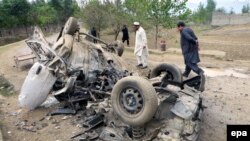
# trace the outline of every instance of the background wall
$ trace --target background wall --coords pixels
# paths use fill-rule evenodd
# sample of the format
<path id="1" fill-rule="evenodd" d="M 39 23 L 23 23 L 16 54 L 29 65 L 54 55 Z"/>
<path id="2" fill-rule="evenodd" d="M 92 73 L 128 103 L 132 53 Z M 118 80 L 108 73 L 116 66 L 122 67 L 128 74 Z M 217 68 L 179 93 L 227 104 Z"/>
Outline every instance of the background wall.
<path id="1" fill-rule="evenodd" d="M 245 24 L 250 23 L 250 13 L 240 14 L 227 14 L 216 12 L 214 12 L 212 18 L 212 25 L 214 26 L 231 25 Z"/>

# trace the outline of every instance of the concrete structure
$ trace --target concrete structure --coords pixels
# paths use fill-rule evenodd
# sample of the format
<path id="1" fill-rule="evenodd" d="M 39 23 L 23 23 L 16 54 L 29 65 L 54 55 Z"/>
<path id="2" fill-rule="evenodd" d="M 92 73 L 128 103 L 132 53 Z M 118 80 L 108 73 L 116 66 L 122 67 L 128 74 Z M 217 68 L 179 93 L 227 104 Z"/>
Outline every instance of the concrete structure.
<path id="1" fill-rule="evenodd" d="M 230 25 L 234 25 L 245 24 L 250 23 L 250 13 L 240 14 L 226 14 L 218 12 L 214 12 L 212 18 L 212 26 L 217 26 Z"/>

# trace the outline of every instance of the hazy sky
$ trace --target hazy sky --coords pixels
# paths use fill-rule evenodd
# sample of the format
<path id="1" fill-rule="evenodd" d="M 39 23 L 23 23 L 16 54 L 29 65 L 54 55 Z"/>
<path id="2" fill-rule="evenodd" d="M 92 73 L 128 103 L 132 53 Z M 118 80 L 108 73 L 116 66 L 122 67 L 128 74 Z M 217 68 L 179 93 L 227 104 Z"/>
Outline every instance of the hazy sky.
<path id="1" fill-rule="evenodd" d="M 213 0 L 215 1 L 217 5 L 216 4 L 216 8 L 224 7 L 227 11 L 231 11 L 230 10 L 232 7 L 233 9 L 236 13 L 241 13 L 241 10 L 243 6 L 244 5 L 249 3 L 250 5 L 250 0 Z M 197 9 L 198 6 L 201 1 L 204 4 L 206 4 L 207 0 L 188 0 L 187 5 L 189 8 L 193 10 Z"/>
<path id="2" fill-rule="evenodd" d="M 243 5 L 248 4 L 250 4 L 250 0 L 213 0 L 215 1 L 217 5 L 216 4 L 216 8 L 219 8 L 224 7 L 227 11 L 228 13 L 233 7 L 234 12 L 239 13 L 241 13 L 241 8 L 242 10 Z M 201 2 L 206 5 L 207 0 L 188 0 L 187 4 L 188 8 L 191 8 L 189 9 L 193 10 L 197 9 L 198 6 L 200 2 Z M 34 0 L 30 0 L 28 1 L 32 1 Z M 82 0 L 78 0 L 76 1 L 80 1 Z"/>

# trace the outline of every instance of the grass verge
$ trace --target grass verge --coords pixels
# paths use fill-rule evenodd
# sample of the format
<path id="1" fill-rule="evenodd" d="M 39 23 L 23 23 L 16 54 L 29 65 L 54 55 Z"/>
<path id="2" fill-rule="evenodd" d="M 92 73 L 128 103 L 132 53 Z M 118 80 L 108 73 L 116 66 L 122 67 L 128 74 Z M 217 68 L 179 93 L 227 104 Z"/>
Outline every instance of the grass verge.
<path id="1" fill-rule="evenodd" d="M 0 75 L 0 94 L 4 96 L 10 96 L 15 94 L 14 87 L 7 79 L 5 79 L 3 75 Z"/>

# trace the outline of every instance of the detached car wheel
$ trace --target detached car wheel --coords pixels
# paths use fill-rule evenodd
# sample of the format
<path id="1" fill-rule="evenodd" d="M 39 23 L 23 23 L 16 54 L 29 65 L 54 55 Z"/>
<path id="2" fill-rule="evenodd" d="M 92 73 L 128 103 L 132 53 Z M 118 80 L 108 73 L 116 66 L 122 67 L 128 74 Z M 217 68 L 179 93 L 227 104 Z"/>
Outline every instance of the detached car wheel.
<path id="1" fill-rule="evenodd" d="M 72 17 L 70 17 L 65 24 L 63 31 L 64 34 L 67 34 L 74 35 L 74 34 L 76 31 L 78 27 L 78 22 L 76 18 Z"/>
<path id="2" fill-rule="evenodd" d="M 143 125 L 152 119 L 156 112 L 158 106 L 158 102 L 156 92 L 151 83 L 147 80 L 141 77 L 135 76 L 130 76 L 124 78 L 117 82 L 112 91 L 111 100 L 114 111 L 123 122 L 132 126 L 139 126 Z"/>
<path id="3" fill-rule="evenodd" d="M 181 71 L 177 66 L 170 64 L 162 63 L 164 64 L 160 64 L 156 66 L 156 67 L 152 69 L 150 76 L 150 78 L 153 78 L 159 76 L 163 73 L 166 73 L 167 80 L 171 80 L 179 83 L 182 83 L 183 79 Z"/>

